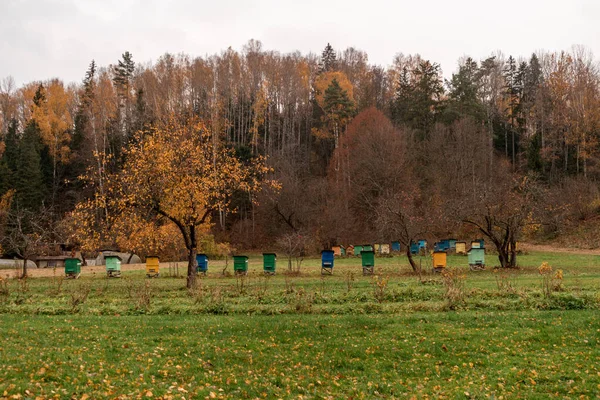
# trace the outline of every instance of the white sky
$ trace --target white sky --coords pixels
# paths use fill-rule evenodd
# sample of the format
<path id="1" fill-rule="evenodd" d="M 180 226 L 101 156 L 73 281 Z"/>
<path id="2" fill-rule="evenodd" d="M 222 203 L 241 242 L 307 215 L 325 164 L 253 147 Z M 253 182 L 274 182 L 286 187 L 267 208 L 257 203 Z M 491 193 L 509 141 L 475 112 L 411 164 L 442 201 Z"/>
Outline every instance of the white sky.
<path id="1" fill-rule="evenodd" d="M 82 80 L 89 63 L 93 58 L 101 67 L 116 62 L 124 51 L 131 51 L 136 62 L 154 61 L 166 52 L 175 53 L 183 52 L 195 56 L 217 53 L 230 46 L 238 50 L 250 39 L 262 40 L 264 49 L 286 52 L 296 51 L 320 53 L 328 41 L 337 51 L 352 46 L 367 52 L 371 63 L 388 66 L 396 53 L 419 53 L 424 57 L 440 64 L 447 78 L 455 70 L 458 59 L 466 54 L 480 60 L 499 50 L 508 55 L 528 57 L 535 50 L 568 50 L 575 44 L 587 46 L 598 58 L 600 54 L 600 0 L 387 0 L 261 0 L 0 0 L 0 79 L 11 75 L 18 85 L 31 81 L 58 77 L 67 82 L 78 82 Z"/>

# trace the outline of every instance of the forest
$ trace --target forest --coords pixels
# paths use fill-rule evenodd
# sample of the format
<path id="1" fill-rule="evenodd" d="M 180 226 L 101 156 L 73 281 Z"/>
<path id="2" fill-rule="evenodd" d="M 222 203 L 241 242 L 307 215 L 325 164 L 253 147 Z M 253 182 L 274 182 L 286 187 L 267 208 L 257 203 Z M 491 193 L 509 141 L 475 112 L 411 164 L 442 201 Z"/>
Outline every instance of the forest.
<path id="1" fill-rule="evenodd" d="M 398 53 L 387 68 L 369 63 L 367 52 L 353 48 L 338 51 L 329 44 L 316 54 L 282 53 L 264 49 L 260 41 L 250 40 L 240 52 L 231 48 L 207 57 L 167 53 L 151 64 L 125 51 L 113 65 L 99 66 L 92 59 L 79 84 L 66 84 L 58 78 L 17 86 L 10 77 L 0 80 L 0 243 L 5 257 L 27 258 L 67 248 L 93 253 L 106 247 L 145 255 L 158 253 L 165 259 L 195 259 L 196 250 L 214 254 L 253 249 L 312 253 L 336 244 L 367 243 L 397 240 L 405 247 L 418 238 L 484 237 L 497 249 L 501 266 L 515 266 L 516 243 L 523 239 L 546 241 L 579 236 L 579 246 L 597 247 L 594 225 L 600 214 L 600 201 L 597 182 L 600 175 L 600 69 L 596 58 L 585 48 L 576 46 L 560 52 L 536 52 L 524 60 L 497 52 L 484 59 L 461 58 L 449 80 L 434 60 Z"/>

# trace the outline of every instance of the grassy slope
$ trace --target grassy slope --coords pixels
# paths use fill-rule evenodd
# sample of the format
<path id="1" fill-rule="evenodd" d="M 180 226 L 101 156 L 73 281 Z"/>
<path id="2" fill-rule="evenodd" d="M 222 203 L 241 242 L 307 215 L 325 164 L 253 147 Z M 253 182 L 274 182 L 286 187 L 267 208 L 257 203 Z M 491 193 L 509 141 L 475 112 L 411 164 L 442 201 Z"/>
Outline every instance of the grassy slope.
<path id="1" fill-rule="evenodd" d="M 465 257 L 450 257 L 449 263 L 465 274 L 464 301 L 450 301 L 439 276 L 426 275 L 429 284 L 423 285 L 411 274 L 404 257 L 377 258 L 377 278 L 360 276 L 360 260 L 352 259 L 339 260 L 333 277 L 321 278 L 317 260 L 307 260 L 301 277 L 278 275 L 268 280 L 260 276 L 260 258 L 252 259 L 250 276 L 245 280 L 218 277 L 218 263 L 213 263 L 208 278 L 202 280 L 202 290 L 191 293 L 183 289 L 184 279 L 165 278 L 146 281 L 142 271 L 127 272 L 124 279 L 107 280 L 99 275 L 63 282 L 58 292 L 59 278 L 32 278 L 25 289 L 17 280 L 8 282 L 8 294 L 0 296 L 0 366 L 0 396 L 16 395 L 64 398 L 86 394 L 93 398 L 168 396 L 248 398 L 338 398 L 411 397 L 480 398 L 490 396 L 510 398 L 593 397 L 600 391 L 600 327 L 598 310 L 600 301 L 600 265 L 598 256 L 534 253 L 520 257 L 521 271 L 509 274 L 491 272 L 471 273 L 465 269 Z M 564 270 L 564 291 L 546 298 L 542 295 L 537 267 L 544 260 Z M 72 299 L 85 288 L 92 288 L 85 303 L 73 308 Z M 140 305 L 149 282 L 150 306 Z M 498 281 L 510 283 L 513 289 L 498 287 Z M 376 291 L 383 280 L 385 284 L 380 297 Z"/>
<path id="2" fill-rule="evenodd" d="M 94 398 L 111 398 L 118 394 L 130 397 L 149 394 L 165 396 L 186 393 L 193 398 L 215 395 L 232 398 L 283 397 L 334 398 L 347 397 L 364 398 L 399 396 L 403 394 L 481 398 L 486 395 L 527 398 L 592 396 L 600 390 L 600 339 L 598 313 L 590 311 L 536 312 L 510 312 L 420 313 L 393 316 L 283 316 L 275 317 L 219 316 L 168 317 L 156 316 L 120 317 L 73 316 L 64 318 L 37 316 L 27 317 L 3 316 L 0 334 L 9 339 L 2 343 L 0 355 L 4 367 L 0 373 L 0 384 L 9 394 L 30 392 L 32 396 L 50 396 L 56 393 L 61 397 L 87 394 Z"/>

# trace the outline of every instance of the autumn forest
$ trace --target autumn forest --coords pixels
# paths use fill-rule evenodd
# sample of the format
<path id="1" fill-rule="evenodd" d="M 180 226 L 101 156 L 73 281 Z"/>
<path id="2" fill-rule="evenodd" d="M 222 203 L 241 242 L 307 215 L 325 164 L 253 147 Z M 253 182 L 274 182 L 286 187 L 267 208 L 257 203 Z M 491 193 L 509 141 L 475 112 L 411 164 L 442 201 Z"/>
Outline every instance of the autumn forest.
<path id="1" fill-rule="evenodd" d="M 0 81 L 0 177 L 2 252 L 7 256 L 29 257 L 40 252 L 51 252 L 53 243 L 88 252 L 110 247 L 140 254 L 161 254 L 164 259 L 190 259 L 190 269 L 197 251 L 223 253 L 238 249 L 272 250 L 291 247 L 314 253 L 331 245 L 399 240 L 404 247 L 419 238 L 483 237 L 497 248 L 502 266 L 513 266 L 516 242 L 523 239 L 556 240 L 592 223 L 600 216 L 600 200 L 597 183 L 600 176 L 600 71 L 598 62 L 586 48 L 575 46 L 560 52 L 538 52 L 523 60 L 497 52 L 484 59 L 461 58 L 454 73 L 445 75 L 435 60 L 399 53 L 388 67 L 369 64 L 367 52 L 351 48 L 340 50 L 328 45 L 317 54 L 283 53 L 264 50 L 260 42 L 251 40 L 239 52 L 230 48 L 212 56 L 196 57 L 184 54 L 166 54 L 150 64 L 126 51 L 113 65 L 97 65 L 92 59 L 79 84 L 65 84 L 60 78 L 17 86 L 10 77 Z"/>

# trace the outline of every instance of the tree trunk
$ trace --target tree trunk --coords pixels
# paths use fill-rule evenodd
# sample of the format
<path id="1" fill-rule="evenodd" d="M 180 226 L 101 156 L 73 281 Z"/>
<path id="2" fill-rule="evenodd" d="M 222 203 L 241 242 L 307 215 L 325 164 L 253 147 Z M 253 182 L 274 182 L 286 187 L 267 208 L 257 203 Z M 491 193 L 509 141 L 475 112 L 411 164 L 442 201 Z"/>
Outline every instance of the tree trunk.
<path id="1" fill-rule="evenodd" d="M 188 261 L 187 284 L 187 288 L 191 288 L 194 286 L 197 275 L 197 263 L 196 256 L 197 252 L 196 247 L 191 247 L 193 248 L 188 248 Z"/>
<path id="2" fill-rule="evenodd" d="M 25 257 L 23 259 L 23 269 L 21 277 L 21 279 L 27 278 L 27 263 L 28 259 L 29 258 Z"/>
<path id="3" fill-rule="evenodd" d="M 508 267 L 512 268 L 516 268 L 517 267 L 517 263 L 516 261 L 517 257 L 516 246 L 516 242 L 512 239 L 509 244 L 509 263 Z"/>
<path id="4" fill-rule="evenodd" d="M 507 258 L 507 254 L 505 250 L 500 246 L 497 246 L 498 252 L 498 258 L 500 263 L 500 267 L 502 268 L 506 268 L 507 266 L 508 261 Z"/>
<path id="5" fill-rule="evenodd" d="M 420 272 L 418 267 L 417 267 L 415 262 L 412 256 L 410 245 L 406 246 L 407 249 L 406 252 L 408 260 L 414 272 Z"/>

